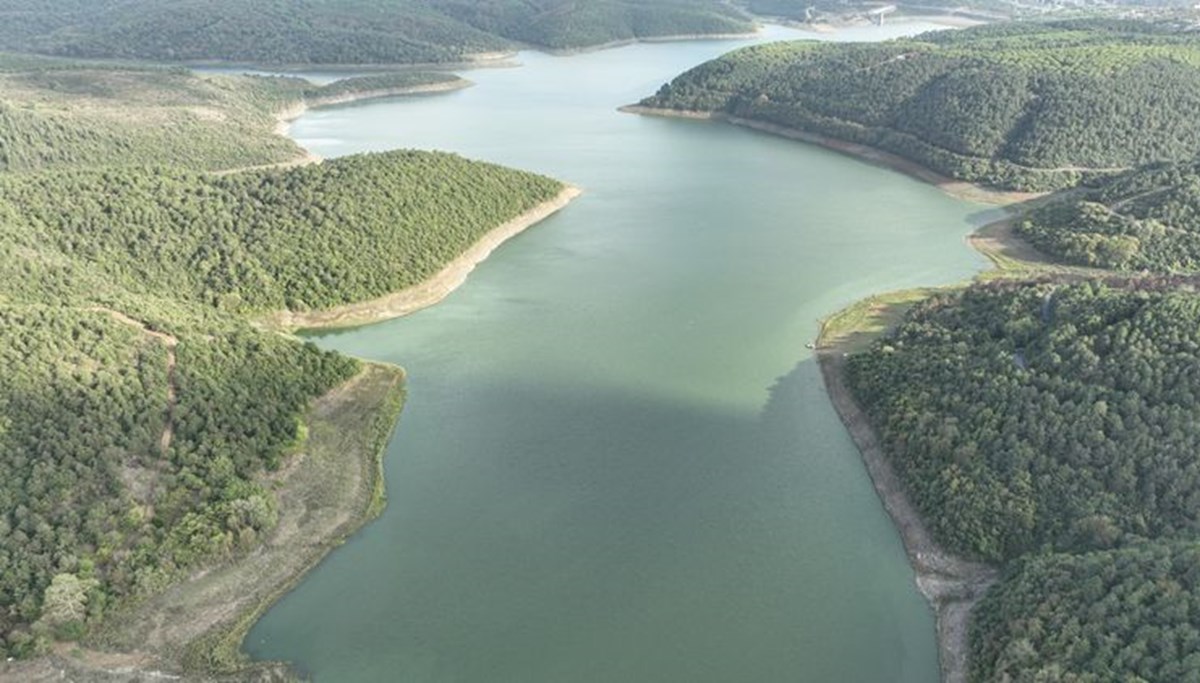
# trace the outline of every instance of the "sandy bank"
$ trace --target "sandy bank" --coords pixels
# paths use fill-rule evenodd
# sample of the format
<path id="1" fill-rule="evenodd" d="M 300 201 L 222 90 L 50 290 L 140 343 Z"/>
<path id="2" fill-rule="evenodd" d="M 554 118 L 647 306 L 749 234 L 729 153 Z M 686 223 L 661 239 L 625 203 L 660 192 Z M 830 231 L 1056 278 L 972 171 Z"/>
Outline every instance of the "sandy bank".
<path id="1" fill-rule="evenodd" d="M 272 327 L 291 330 L 303 328 L 331 328 L 363 325 L 409 314 L 437 303 L 461 285 L 476 265 L 483 261 L 500 245 L 560 210 L 582 193 L 578 187 L 566 186 L 556 197 L 497 227 L 487 233 L 462 254 L 426 281 L 400 291 L 376 299 L 313 312 L 280 312 L 265 317 L 262 322 Z"/>
<path id="2" fill-rule="evenodd" d="M 732 116 L 718 112 L 685 111 L 655 108 L 638 105 L 631 105 L 619 108 L 622 112 L 663 117 L 722 121 L 776 135 L 817 145 L 853 156 L 884 167 L 896 170 L 933 185 L 952 196 L 965 201 L 997 205 L 1004 205 L 1027 201 L 1039 197 L 1043 194 L 999 190 L 950 178 L 916 162 L 893 153 L 865 145 L 775 124 Z"/>

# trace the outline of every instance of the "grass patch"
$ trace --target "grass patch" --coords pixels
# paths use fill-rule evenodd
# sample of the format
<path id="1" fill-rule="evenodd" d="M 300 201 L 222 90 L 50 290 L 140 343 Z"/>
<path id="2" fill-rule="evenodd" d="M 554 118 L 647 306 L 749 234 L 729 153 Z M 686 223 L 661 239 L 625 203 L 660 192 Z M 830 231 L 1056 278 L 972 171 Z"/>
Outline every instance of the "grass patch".
<path id="1" fill-rule="evenodd" d="M 913 306 L 935 293 L 939 288 L 928 287 L 904 290 L 871 296 L 833 314 L 822 322 L 817 344 L 818 350 L 845 353 L 856 353 L 867 349 L 869 345 L 895 327 Z"/>

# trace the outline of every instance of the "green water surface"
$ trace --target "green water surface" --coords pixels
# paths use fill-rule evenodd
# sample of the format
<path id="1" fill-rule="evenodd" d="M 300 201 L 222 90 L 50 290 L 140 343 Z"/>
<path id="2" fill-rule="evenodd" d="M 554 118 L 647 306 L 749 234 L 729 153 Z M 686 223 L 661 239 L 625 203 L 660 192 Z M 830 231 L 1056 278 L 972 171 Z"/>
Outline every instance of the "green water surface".
<path id="1" fill-rule="evenodd" d="M 568 57 L 522 53 L 522 68 L 471 71 L 476 88 L 448 94 L 312 111 L 291 128 L 298 142 L 324 156 L 398 147 L 439 148 L 548 174 L 584 187 L 586 194 L 561 213 L 506 244 L 445 302 L 404 319 L 315 338 L 324 347 L 403 365 L 410 372 L 409 401 L 385 460 L 390 504 L 382 518 L 333 554 L 254 628 L 245 645 L 256 658 L 287 659 L 316 680 L 493 683 L 629 683 L 930 682 L 938 679 L 933 619 L 914 584 L 898 537 L 875 495 L 857 452 L 829 404 L 806 343 L 813 339 L 819 318 L 871 292 L 961 280 L 984 266 L 962 241 L 984 212 L 908 177 L 818 148 L 722 124 L 640 117 L 617 112 L 678 72 L 738 45 L 712 41 L 635 46 Z M 928 27 L 909 25 L 842 32 L 837 39 L 872 39 Z M 795 35 L 772 28 L 763 40 Z"/>

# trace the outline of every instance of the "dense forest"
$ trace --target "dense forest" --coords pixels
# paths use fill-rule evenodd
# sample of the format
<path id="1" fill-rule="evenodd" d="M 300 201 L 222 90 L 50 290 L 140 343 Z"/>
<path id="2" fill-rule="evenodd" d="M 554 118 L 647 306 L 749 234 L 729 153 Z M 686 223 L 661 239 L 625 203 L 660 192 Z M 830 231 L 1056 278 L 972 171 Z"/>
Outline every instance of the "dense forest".
<path id="1" fill-rule="evenodd" d="M 1094 283 L 1069 286 L 996 284 L 938 296 L 919 306 L 891 336 L 868 353 L 853 356 L 846 367 L 851 386 L 878 428 L 889 457 L 937 538 L 956 553 L 1002 562 L 1037 549 L 1088 550 L 1194 531 L 1200 519 L 1200 434 L 1191 427 L 1200 421 L 1200 368 L 1194 360 L 1200 347 L 1200 297 L 1188 292 L 1114 288 Z"/>
<path id="2" fill-rule="evenodd" d="M 438 86 L 461 87 L 470 83 L 452 73 L 405 70 L 345 78 L 319 86 L 297 77 L 200 75 L 182 68 L 103 64 L 56 58 L 0 53 L 0 171 L 31 171 L 39 169 L 163 165 L 200 171 L 267 165 L 298 160 L 304 152 L 289 139 L 273 134 L 280 114 L 303 104 L 314 106 L 359 97 L 411 91 Z"/>
<path id="3" fill-rule="evenodd" d="M 846 361 L 846 378 L 877 430 L 886 455 L 936 538 L 954 552 L 1001 564 L 1005 575 L 976 608 L 971 627 L 971 681 L 1139 681 L 1200 680 L 1200 591 L 1196 534 L 1200 520 L 1200 416 L 1200 295 L 1171 281 L 1144 280 L 1115 284 L 989 283 L 937 295 L 913 308 L 895 331 Z"/>
<path id="4" fill-rule="evenodd" d="M 1200 544 L 1189 542 L 1140 545 L 1127 548 L 1076 555 L 1058 554 L 1031 557 L 1020 562 L 976 607 L 970 652 L 971 681 L 1200 681 Z"/>
<path id="5" fill-rule="evenodd" d="M 440 63 L 464 60 L 475 54 L 516 49 L 521 43 L 553 48 L 582 47 L 620 40 L 683 34 L 714 34 L 751 31 L 754 25 L 743 13 L 718 0 L 598 0 L 586 2 L 563 0 L 394 0 L 384 3 L 367 0 L 188 0 L 168 2 L 161 0 L 0 0 L 0 49 L 77 57 L 138 59 L 160 61 L 227 61 L 263 64 L 357 64 Z"/>
<path id="6" fill-rule="evenodd" d="M 306 443 L 306 413 L 312 401 L 359 373 L 359 362 L 253 326 L 245 316 L 278 309 L 327 307 L 389 293 L 432 275 L 485 232 L 559 193 L 563 186 L 551 179 L 441 153 L 389 152 L 296 167 L 242 168 L 295 160 L 303 151 L 274 132 L 279 111 L 306 102 L 458 81 L 443 74 L 380 74 L 318 86 L 296 78 L 197 76 L 180 69 L 104 65 L 50 58 L 0 54 L 0 659 L 43 653 L 53 639 L 78 640 L 112 614 L 197 568 L 250 552 L 278 522 L 275 494 L 263 479 Z"/>
<path id="7" fill-rule="evenodd" d="M 202 171 L 281 162 L 299 158 L 303 153 L 291 140 L 272 134 L 279 111 L 302 100 L 313 85 L 300 79 L 194 75 L 186 70 L 88 65 L 74 62 L 0 55 L 0 171 L 22 171 L 59 167 L 170 164 Z"/>
<path id="8" fill-rule="evenodd" d="M 309 401 L 357 373 L 358 362 L 236 323 L 180 324 L 169 333 L 152 331 L 103 308 L 0 304 L 0 534 L 0 656 L 24 656 L 44 647 L 46 635 L 75 639 L 122 599 L 161 588 L 185 569 L 250 549 L 275 520 L 273 498 L 256 479 L 304 441 L 301 419 Z M 76 594 L 65 602 L 51 586 L 74 585 Z"/>
<path id="9" fill-rule="evenodd" d="M 298 168 L 257 170 L 219 176 L 168 169 L 67 171 L 0 176 L 0 214 L 12 217 L 0 230 L 15 244 L 34 251 L 52 247 L 57 258 L 71 261 L 128 291 L 189 300 L 230 312 L 321 309 L 382 296 L 429 278 L 491 229 L 555 197 L 564 187 L 551 179 L 441 153 L 401 151 L 344 158 Z M 35 270 L 43 269 L 35 259 L 25 261 Z M 38 283 L 35 277 L 23 276 L 22 283 Z"/>
<path id="10" fill-rule="evenodd" d="M 1200 270 L 1200 161 L 1157 164 L 1107 179 L 1083 195 L 1070 197 L 1032 212 L 1018 223 L 1018 234 L 1043 251 L 1070 263 L 1129 271 L 1145 270 L 1162 273 L 1191 273 Z"/>
<path id="11" fill-rule="evenodd" d="M 822 44 L 804 41 L 763 45 L 739 50 L 685 72 L 641 103 L 652 108 L 712 112 L 785 126 L 884 149 L 956 178 L 1006 188 L 1030 190 L 1058 189 L 1143 164 L 1190 159 L 1200 154 L 1200 118 L 1192 115 L 1200 106 L 1200 34 L 1176 29 L 1175 25 L 1111 20 L 1079 20 L 1041 23 L 1011 23 L 929 33 L 913 38 L 873 44 Z"/>

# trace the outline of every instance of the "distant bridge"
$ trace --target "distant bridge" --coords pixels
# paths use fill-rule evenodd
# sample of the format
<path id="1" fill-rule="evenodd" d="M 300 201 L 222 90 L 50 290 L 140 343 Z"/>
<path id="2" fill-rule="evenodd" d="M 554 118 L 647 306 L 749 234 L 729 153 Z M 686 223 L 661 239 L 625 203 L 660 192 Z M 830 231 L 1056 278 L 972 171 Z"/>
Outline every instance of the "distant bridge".
<path id="1" fill-rule="evenodd" d="M 882 26 L 884 23 L 884 18 L 889 14 L 896 12 L 898 8 L 896 5 L 887 5 L 873 9 L 867 12 L 867 16 L 876 24 Z"/>

